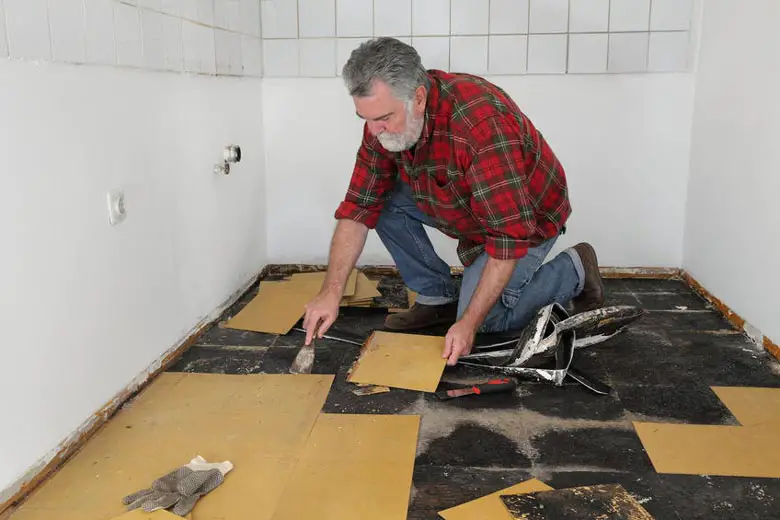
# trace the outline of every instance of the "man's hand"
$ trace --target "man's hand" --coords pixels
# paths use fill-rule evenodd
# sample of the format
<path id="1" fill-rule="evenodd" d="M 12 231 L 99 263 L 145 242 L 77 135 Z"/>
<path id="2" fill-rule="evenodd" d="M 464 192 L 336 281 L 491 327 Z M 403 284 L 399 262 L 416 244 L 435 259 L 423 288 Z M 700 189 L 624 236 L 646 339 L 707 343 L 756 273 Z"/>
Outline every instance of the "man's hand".
<path id="1" fill-rule="evenodd" d="M 305 306 L 305 313 L 303 325 L 307 332 L 305 346 L 310 345 L 315 336 L 321 338 L 338 317 L 341 300 L 347 280 L 365 244 L 368 228 L 362 223 L 342 218 L 338 223 L 332 239 L 329 258 L 329 267 L 320 292 L 314 299 Z"/>
<path id="2" fill-rule="evenodd" d="M 341 298 L 339 294 L 333 291 L 326 290 L 322 292 L 305 306 L 306 310 L 303 325 L 307 332 L 306 336 L 305 345 L 308 346 L 315 337 L 321 338 L 335 321 L 338 315 Z"/>
<path id="3" fill-rule="evenodd" d="M 443 357 L 448 359 L 447 364 L 453 367 L 459 358 L 470 353 L 474 342 L 477 327 L 468 322 L 461 319 L 451 326 L 445 338 L 445 348 Z"/>

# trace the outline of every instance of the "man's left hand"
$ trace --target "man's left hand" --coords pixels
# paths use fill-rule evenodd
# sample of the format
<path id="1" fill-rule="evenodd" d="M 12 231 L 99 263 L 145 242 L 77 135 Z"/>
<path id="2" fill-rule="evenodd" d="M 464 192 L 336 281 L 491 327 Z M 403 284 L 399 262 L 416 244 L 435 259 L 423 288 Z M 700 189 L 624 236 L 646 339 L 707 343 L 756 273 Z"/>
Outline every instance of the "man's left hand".
<path id="1" fill-rule="evenodd" d="M 476 327 L 469 323 L 462 320 L 460 320 L 451 326 L 445 338 L 445 348 L 443 357 L 448 359 L 447 364 L 454 367 L 459 357 L 469 354 L 472 349 L 476 332 Z"/>

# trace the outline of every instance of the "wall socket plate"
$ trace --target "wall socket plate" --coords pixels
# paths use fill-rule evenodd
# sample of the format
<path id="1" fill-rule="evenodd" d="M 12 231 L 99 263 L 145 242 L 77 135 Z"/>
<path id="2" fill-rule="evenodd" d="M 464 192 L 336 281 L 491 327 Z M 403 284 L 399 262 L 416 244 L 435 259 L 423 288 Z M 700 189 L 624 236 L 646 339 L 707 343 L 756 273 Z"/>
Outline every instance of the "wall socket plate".
<path id="1" fill-rule="evenodd" d="M 123 190 L 119 189 L 113 189 L 108 192 L 107 199 L 109 218 L 109 222 L 111 226 L 117 225 L 125 220 L 127 215 L 127 211 L 125 203 L 125 198 Z"/>

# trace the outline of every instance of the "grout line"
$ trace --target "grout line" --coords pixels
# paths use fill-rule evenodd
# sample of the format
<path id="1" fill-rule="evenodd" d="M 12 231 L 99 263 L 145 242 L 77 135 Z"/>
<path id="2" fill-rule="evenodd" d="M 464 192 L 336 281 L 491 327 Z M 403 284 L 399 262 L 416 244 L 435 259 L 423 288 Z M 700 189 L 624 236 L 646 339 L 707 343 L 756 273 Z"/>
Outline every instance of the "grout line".
<path id="1" fill-rule="evenodd" d="M 449 72 L 453 72 L 452 67 L 452 48 L 453 44 L 452 39 L 452 1 L 448 0 L 449 9 L 448 32 L 448 65 L 447 69 Z"/>
<path id="2" fill-rule="evenodd" d="M 83 36 L 84 60 L 85 64 L 88 60 L 87 49 L 87 28 L 88 30 L 87 23 L 87 9 L 86 0 L 81 0 L 82 12 Z M 0 0 L 0 5 L 2 4 L 2 0 Z"/>
<path id="3" fill-rule="evenodd" d="M 303 77 L 302 70 L 302 55 L 300 41 L 301 37 L 300 36 L 300 0 L 296 0 L 296 30 L 297 36 L 296 40 L 297 62 L 297 73 L 295 77 Z"/>
<path id="4" fill-rule="evenodd" d="M 530 52 L 531 34 L 531 27 L 530 29 L 531 21 L 531 2 L 535 0 L 528 0 L 527 27 L 526 29 L 527 33 L 526 58 L 526 64 L 525 68 L 526 74 L 529 73 Z"/>
<path id="5" fill-rule="evenodd" d="M 301 38 L 300 31 L 300 0 L 295 0 L 296 4 L 296 39 L 300 39 Z"/>
<path id="6" fill-rule="evenodd" d="M 486 61 L 486 65 L 485 69 L 489 74 L 490 70 L 490 35 L 488 34 L 487 38 Z M 488 33 L 489 33 L 491 9 L 492 7 L 492 0 L 488 0 Z"/>
<path id="7" fill-rule="evenodd" d="M 47 27 L 49 35 L 48 41 L 49 40 L 50 59 L 53 63 L 54 59 L 53 42 L 51 26 L 50 4 L 50 0 L 46 0 L 46 17 Z M 9 50 L 9 56 L 10 54 L 10 48 Z M 8 32 L 7 29 L 6 27 L 6 32 Z"/>
<path id="8" fill-rule="evenodd" d="M 607 33 L 608 37 L 607 42 L 607 47 L 606 60 L 605 71 L 609 73 L 610 51 L 611 38 L 610 34 L 612 5 L 611 7 L 612 0 L 608 0 L 607 26 Z"/>
<path id="9" fill-rule="evenodd" d="M 648 30 L 647 41 L 647 50 L 645 60 L 646 61 L 645 66 L 645 71 L 648 71 L 650 68 L 650 34 L 653 6 L 654 0 L 649 0 L 648 24 L 647 26 Z"/>
<path id="10" fill-rule="evenodd" d="M 568 0 L 567 22 L 566 37 L 566 58 L 564 68 L 564 72 L 566 75 L 569 71 L 570 50 L 571 46 L 571 31 L 570 33 L 571 25 L 571 4 L 572 0 Z"/>
<path id="11" fill-rule="evenodd" d="M 115 66 L 120 66 L 119 61 L 119 55 L 117 47 L 116 34 L 116 5 L 111 4 L 111 33 L 113 45 L 113 61 Z"/>
<path id="12" fill-rule="evenodd" d="M 4 24 L 6 45 L 8 56 L 9 57 L 11 56 L 11 52 L 10 39 L 8 28 L 7 17 L 4 6 L 4 0 L 0 0 L 0 9 L 2 12 L 2 20 L 0 20 L 0 23 Z"/>
<path id="13" fill-rule="evenodd" d="M 658 31 L 617 31 L 608 33 L 604 31 L 577 32 L 573 33 L 561 32 L 518 33 L 471 33 L 467 34 L 457 33 L 448 35 L 434 34 L 401 34 L 391 35 L 391 37 L 398 38 L 427 38 L 438 37 L 442 38 L 453 37 L 479 37 L 502 36 L 559 36 L 572 34 L 575 35 L 595 35 L 618 34 L 624 34 L 677 33 L 685 33 L 690 32 L 685 30 L 660 30 Z M 316 36 L 317 37 L 280 37 L 260 38 L 264 40 L 292 40 L 299 39 L 304 40 L 333 39 L 329 37 Z M 350 37 L 337 37 L 336 39 L 348 39 L 366 38 L 349 36 Z M 226 31 L 230 33 L 235 31 Z"/>

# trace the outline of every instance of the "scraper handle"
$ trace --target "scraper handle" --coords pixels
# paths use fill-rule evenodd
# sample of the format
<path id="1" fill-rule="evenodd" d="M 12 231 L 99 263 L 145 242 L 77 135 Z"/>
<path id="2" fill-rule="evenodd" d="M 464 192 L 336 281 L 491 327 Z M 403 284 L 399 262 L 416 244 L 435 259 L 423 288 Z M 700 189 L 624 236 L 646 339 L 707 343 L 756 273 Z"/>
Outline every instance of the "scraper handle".
<path id="1" fill-rule="evenodd" d="M 474 393 L 479 395 L 497 393 L 513 390 L 517 387 L 517 381 L 509 378 L 505 378 L 501 379 L 496 379 L 473 386 Z"/>

